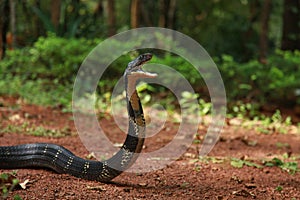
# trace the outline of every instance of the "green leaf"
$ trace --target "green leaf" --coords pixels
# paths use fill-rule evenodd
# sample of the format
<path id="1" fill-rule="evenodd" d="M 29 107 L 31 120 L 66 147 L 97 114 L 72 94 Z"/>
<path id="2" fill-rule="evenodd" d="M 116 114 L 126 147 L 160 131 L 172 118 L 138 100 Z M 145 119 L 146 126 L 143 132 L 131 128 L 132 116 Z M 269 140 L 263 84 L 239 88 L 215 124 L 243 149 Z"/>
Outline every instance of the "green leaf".
<path id="1" fill-rule="evenodd" d="M 240 84 L 239 87 L 240 89 L 251 90 L 252 88 L 253 87 L 249 84 Z"/>
<path id="2" fill-rule="evenodd" d="M 277 186 L 275 189 L 275 190 L 280 192 L 281 190 L 282 192 L 283 188 L 282 186 Z"/>
<path id="3" fill-rule="evenodd" d="M 15 195 L 14 198 L 14 200 L 22 200 L 22 199 L 19 195 Z"/>
<path id="4" fill-rule="evenodd" d="M 19 180 L 18 179 L 14 179 L 13 178 L 12 183 L 14 186 L 18 184 L 19 182 Z"/>
<path id="5" fill-rule="evenodd" d="M 47 31 L 55 33 L 53 32 L 55 32 L 55 28 L 52 23 L 50 17 L 48 16 L 38 8 L 36 6 L 32 6 L 32 8 L 31 8 L 34 13 L 40 18 L 44 25 Z"/>
<path id="6" fill-rule="evenodd" d="M 231 160 L 231 164 L 232 166 L 237 168 L 241 168 L 245 165 L 251 167 L 262 168 L 263 166 L 250 161 L 238 159 L 236 158 L 232 158 Z"/>
<path id="7" fill-rule="evenodd" d="M 242 168 L 244 164 L 244 161 L 243 161 L 239 159 L 232 159 L 230 163 L 231 165 L 232 166 L 238 168 Z"/>
<path id="8" fill-rule="evenodd" d="M 248 161 L 244 161 L 244 164 L 251 167 L 262 168 L 263 166 L 255 163 L 253 162 Z"/>
<path id="9" fill-rule="evenodd" d="M 273 158 L 272 161 L 274 164 L 274 166 L 281 166 L 285 163 L 283 161 L 277 158 Z"/>
<path id="10" fill-rule="evenodd" d="M 0 179 L 4 180 L 8 180 L 8 176 L 9 177 L 7 173 L 4 173 L 0 174 Z"/>

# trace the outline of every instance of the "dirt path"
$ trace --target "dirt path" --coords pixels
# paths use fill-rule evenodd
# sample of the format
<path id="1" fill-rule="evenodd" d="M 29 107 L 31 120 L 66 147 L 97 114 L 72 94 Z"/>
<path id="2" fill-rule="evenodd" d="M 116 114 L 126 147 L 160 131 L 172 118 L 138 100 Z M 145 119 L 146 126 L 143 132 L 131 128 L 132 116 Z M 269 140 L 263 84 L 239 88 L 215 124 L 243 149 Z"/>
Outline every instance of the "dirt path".
<path id="1" fill-rule="evenodd" d="M 278 167 L 265 167 L 259 168 L 251 166 L 244 166 L 240 168 L 233 167 L 230 163 L 233 157 L 239 159 L 262 165 L 262 160 L 270 160 L 275 157 L 281 158 L 285 154 L 300 161 L 300 134 L 281 134 L 277 133 L 269 135 L 259 133 L 236 126 L 226 125 L 220 140 L 209 155 L 201 160 L 197 159 L 197 150 L 200 144 L 193 144 L 183 156 L 163 169 L 143 174 L 125 173 L 116 178 L 111 184 L 106 184 L 84 180 L 65 175 L 57 174 L 51 171 L 40 169 L 23 169 L 17 170 L 17 178 L 21 181 L 29 180 L 25 189 L 16 188 L 10 195 L 9 200 L 17 194 L 23 199 L 300 199 L 300 172 L 292 175 Z M 58 109 L 53 109 L 36 106 L 27 105 L 12 98 L 1 98 L 1 129 L 8 130 L 0 135 L 0 145 L 11 145 L 38 142 L 49 142 L 63 145 L 79 156 L 85 158 L 89 153 L 82 144 L 76 133 L 71 113 L 63 113 Z M 144 152 L 158 149 L 173 139 L 174 125 L 169 123 L 157 136 L 146 139 Z M 48 137 L 34 136 L 25 134 L 27 128 L 32 131 L 40 126 L 48 130 L 63 130 L 64 137 Z M 109 136 L 115 142 L 122 142 L 123 138 L 119 138 L 116 134 L 119 130 L 111 119 L 103 119 L 101 122 L 103 127 L 107 127 L 110 132 Z M 199 129 L 200 135 L 205 132 L 206 126 Z M 23 125 L 27 124 L 23 130 L 15 128 Z M 0 172 L 9 172 L 12 170 L 0 170 Z M 58 131 L 53 131 L 54 135 Z M 10 129 L 6 128 L 10 125 Z"/>

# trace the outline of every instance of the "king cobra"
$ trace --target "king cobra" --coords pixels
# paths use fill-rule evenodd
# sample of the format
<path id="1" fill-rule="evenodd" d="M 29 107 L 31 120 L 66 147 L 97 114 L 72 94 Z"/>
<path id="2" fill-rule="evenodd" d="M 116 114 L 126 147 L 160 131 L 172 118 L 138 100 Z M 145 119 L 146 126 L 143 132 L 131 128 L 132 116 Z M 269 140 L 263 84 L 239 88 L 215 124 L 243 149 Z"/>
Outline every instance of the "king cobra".
<path id="1" fill-rule="evenodd" d="M 141 67 L 153 57 L 151 53 L 146 53 L 141 55 L 129 63 L 124 73 L 127 107 L 129 122 L 128 133 L 124 143 L 118 152 L 110 158 L 104 161 L 87 160 L 76 156 L 70 151 L 62 146 L 48 143 L 40 143 L 26 144 L 14 146 L 0 146 L 0 169 L 36 168 L 46 168 L 51 169 L 58 173 L 62 173 L 69 174 L 73 176 L 89 180 L 93 180 L 103 182 L 108 182 L 130 167 L 136 160 L 143 147 L 146 126 L 145 123 L 142 106 L 136 90 L 136 84 L 138 79 L 143 78 L 151 78 L 156 77 L 156 74 L 144 71 Z"/>

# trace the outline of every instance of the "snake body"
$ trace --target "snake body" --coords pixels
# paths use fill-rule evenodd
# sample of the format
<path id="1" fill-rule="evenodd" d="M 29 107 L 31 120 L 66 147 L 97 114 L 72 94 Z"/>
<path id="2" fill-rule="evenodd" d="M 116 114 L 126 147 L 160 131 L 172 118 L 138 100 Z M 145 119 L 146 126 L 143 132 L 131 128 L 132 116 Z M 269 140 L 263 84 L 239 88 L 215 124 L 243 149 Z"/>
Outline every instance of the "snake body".
<path id="1" fill-rule="evenodd" d="M 40 143 L 26 144 L 14 146 L 0 146 L 0 169 L 34 168 L 48 168 L 60 173 L 65 173 L 77 177 L 89 180 L 94 180 L 102 182 L 108 182 L 130 167 L 135 161 L 143 146 L 145 134 L 145 123 L 142 106 L 136 90 L 136 81 L 140 78 L 151 78 L 157 75 L 142 70 L 141 66 L 152 58 L 151 54 L 147 53 L 141 55 L 129 63 L 124 74 L 127 108 L 129 119 L 128 133 L 123 145 L 117 153 L 107 160 L 103 161 L 96 161 L 83 159 L 75 155 L 70 151 L 62 146 L 48 143 Z"/>

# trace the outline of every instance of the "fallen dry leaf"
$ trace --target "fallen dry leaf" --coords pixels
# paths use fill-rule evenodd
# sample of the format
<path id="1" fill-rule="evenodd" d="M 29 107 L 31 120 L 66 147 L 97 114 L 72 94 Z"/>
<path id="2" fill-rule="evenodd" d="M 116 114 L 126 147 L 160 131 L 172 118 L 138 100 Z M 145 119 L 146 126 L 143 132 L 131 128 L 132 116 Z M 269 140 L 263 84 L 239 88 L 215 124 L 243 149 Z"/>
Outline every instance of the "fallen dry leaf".
<path id="1" fill-rule="evenodd" d="M 22 189 L 26 189 L 27 184 L 29 183 L 29 179 L 26 179 L 24 182 L 20 183 L 19 184 Z"/>

